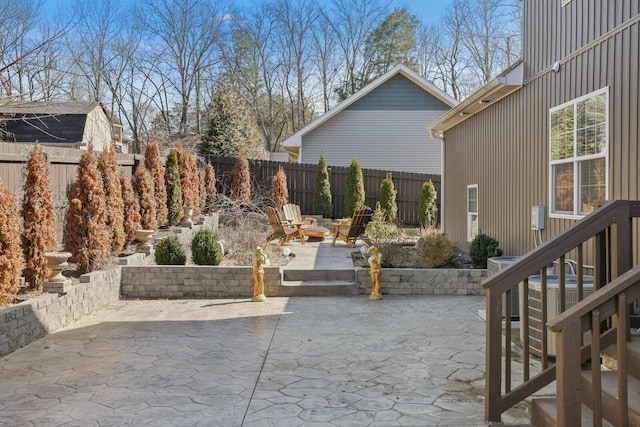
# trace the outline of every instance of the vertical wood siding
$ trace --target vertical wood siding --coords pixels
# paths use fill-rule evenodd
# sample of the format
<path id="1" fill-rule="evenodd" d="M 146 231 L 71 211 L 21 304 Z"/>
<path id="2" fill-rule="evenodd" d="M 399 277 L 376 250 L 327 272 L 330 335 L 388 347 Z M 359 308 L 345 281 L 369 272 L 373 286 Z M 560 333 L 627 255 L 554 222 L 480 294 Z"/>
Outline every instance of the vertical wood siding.
<path id="1" fill-rule="evenodd" d="M 533 248 L 533 233 L 530 229 L 530 208 L 534 205 L 544 205 L 547 217 L 542 239 L 547 240 L 575 222 L 563 219 L 549 219 L 548 159 L 549 141 L 549 109 L 602 88 L 609 87 L 609 199 L 640 199 L 640 159 L 638 123 L 640 119 L 640 107 L 638 81 L 640 41 L 638 22 L 567 61 L 557 73 L 549 72 L 527 82 L 522 89 L 446 132 L 445 153 L 445 199 L 446 231 L 454 241 L 466 247 L 466 185 L 478 184 L 480 230 L 497 238 L 507 255 L 522 255 Z M 560 0 L 525 1 L 525 63 L 533 71 L 548 67 L 551 61 L 563 59 L 555 53 L 567 54 L 640 14 L 638 1 L 619 0 L 614 2 L 586 1 L 573 1 L 561 11 Z M 639 252 L 636 238 L 635 253 Z"/>
<path id="2" fill-rule="evenodd" d="M 523 37 L 523 56 L 526 65 L 525 72 L 525 78 L 530 77 L 549 67 L 556 61 L 564 58 L 638 15 L 640 8 L 638 0 L 613 0 L 609 1 L 595 0 L 574 0 L 562 8 L 562 0 L 525 0 L 523 7 L 524 20 Z"/>

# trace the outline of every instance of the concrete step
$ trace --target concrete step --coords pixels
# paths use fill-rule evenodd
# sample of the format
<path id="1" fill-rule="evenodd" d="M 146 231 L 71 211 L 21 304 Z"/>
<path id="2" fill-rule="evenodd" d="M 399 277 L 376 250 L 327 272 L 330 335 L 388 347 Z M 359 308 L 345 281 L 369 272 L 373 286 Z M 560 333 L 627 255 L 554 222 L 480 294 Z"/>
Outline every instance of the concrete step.
<path id="1" fill-rule="evenodd" d="M 557 426 L 557 415 L 556 398 L 541 398 L 539 399 L 533 399 L 531 405 L 531 424 L 537 427 L 553 427 Z M 581 426 L 593 426 L 593 413 L 590 408 L 585 405 L 582 405 L 581 412 Z M 613 427 L 613 425 L 604 420 L 602 426 L 607 427 Z"/>
<path id="2" fill-rule="evenodd" d="M 631 334 L 631 340 L 626 343 L 627 349 L 627 366 L 629 374 L 640 379 L 640 334 Z M 602 353 L 602 363 L 610 369 L 613 370 L 617 370 L 617 361 L 616 363 L 617 354 L 616 343 L 606 349 Z"/>
<path id="3" fill-rule="evenodd" d="M 280 296 L 294 297 L 299 296 L 349 296 L 358 294 L 358 285 L 353 281 L 338 281 L 334 280 L 330 281 L 320 280 L 309 280 L 305 281 L 283 281 L 280 288 Z"/>
<path id="4" fill-rule="evenodd" d="M 611 422 L 615 421 L 613 418 L 617 412 L 618 380 L 618 371 L 601 371 L 602 397 L 603 415 Z M 640 426 L 640 380 L 628 375 L 627 379 L 628 387 L 628 406 L 629 425 Z M 591 371 L 581 371 L 581 390 L 585 391 L 581 394 L 583 403 L 588 404 L 592 403 Z"/>
<path id="5" fill-rule="evenodd" d="M 355 281 L 355 269 L 341 270 L 313 269 L 315 270 L 297 270 L 283 269 L 283 282 L 294 281 L 324 281 L 328 282 L 335 281 Z"/>

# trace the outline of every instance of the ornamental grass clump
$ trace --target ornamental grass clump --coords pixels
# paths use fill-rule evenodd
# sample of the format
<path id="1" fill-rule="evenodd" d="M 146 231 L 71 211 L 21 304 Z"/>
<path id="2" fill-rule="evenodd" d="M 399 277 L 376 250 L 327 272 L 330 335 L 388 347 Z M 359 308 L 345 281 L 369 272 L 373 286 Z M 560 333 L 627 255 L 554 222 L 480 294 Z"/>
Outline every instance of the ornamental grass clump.
<path id="1" fill-rule="evenodd" d="M 186 255 L 182 245 L 176 236 L 168 236 L 160 241 L 155 249 L 155 261 L 157 265 L 185 265 L 186 261 Z"/>
<path id="2" fill-rule="evenodd" d="M 445 234 L 434 228 L 428 228 L 424 230 L 422 235 L 416 244 L 423 266 L 427 268 L 436 268 L 445 266 L 454 263 L 455 255 L 455 251 L 452 244 Z"/>
<path id="3" fill-rule="evenodd" d="M 167 203 L 168 213 L 167 220 L 170 225 L 177 225 L 183 217 L 184 213 L 181 181 L 178 160 L 178 156 L 176 150 L 172 150 L 167 157 L 165 168 L 165 177 L 167 188 Z"/>
<path id="4" fill-rule="evenodd" d="M 272 184 L 272 205 L 278 209 L 282 209 L 283 206 L 289 202 L 289 196 L 287 186 L 287 181 L 285 172 L 283 167 L 280 165 L 278 171 L 274 177 L 273 175 Z"/>
<path id="5" fill-rule="evenodd" d="M 103 151 L 98 158 L 98 168 L 101 172 L 106 200 L 107 214 L 107 225 L 111 238 L 111 252 L 115 255 L 119 254 L 126 242 L 126 238 L 124 230 L 124 207 L 121 184 L 118 175 L 118 165 L 115 156 L 112 152 Z"/>
<path id="6" fill-rule="evenodd" d="M 223 258 L 222 249 L 215 234 L 209 230 L 204 230 L 198 231 L 192 240 L 191 245 L 192 258 L 194 263 L 198 265 L 219 265 Z"/>
<path id="7" fill-rule="evenodd" d="M 22 215 L 23 221 L 22 247 L 26 262 L 24 276 L 31 289 L 37 289 L 42 285 L 48 276 L 49 269 L 47 260 L 44 255 L 47 252 L 55 251 L 57 246 L 55 234 L 55 209 L 51 190 L 49 169 L 44 154 L 37 144 L 31 151 L 26 167 L 26 177 L 23 187 Z"/>
<path id="8" fill-rule="evenodd" d="M 488 258 L 501 256 L 503 252 L 499 247 L 499 244 L 497 240 L 485 234 L 480 234 L 474 238 L 470 244 L 469 255 L 475 268 L 487 268 L 487 262 Z"/>
<path id="9" fill-rule="evenodd" d="M 19 290 L 19 280 L 23 265 L 23 253 L 21 249 L 21 242 L 17 202 L 15 196 L 0 182 L 0 306 L 12 303 Z"/>

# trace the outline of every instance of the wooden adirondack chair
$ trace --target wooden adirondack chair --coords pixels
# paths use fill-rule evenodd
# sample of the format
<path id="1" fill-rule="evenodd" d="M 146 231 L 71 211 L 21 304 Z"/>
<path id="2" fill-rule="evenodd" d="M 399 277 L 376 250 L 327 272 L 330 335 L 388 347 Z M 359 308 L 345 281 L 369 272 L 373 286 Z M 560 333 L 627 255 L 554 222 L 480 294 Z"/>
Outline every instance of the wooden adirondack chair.
<path id="1" fill-rule="evenodd" d="M 356 240 L 360 239 L 370 245 L 371 241 L 365 236 L 366 226 L 372 218 L 373 214 L 373 210 L 367 206 L 361 206 L 355 210 L 351 220 L 348 224 L 334 223 L 334 228 L 333 245 L 335 245 L 336 240 L 339 238 L 347 243 L 349 247 L 355 247 Z"/>
<path id="2" fill-rule="evenodd" d="M 301 212 L 300 206 L 292 203 L 287 204 L 283 205 L 283 209 L 284 217 L 287 222 L 294 223 L 301 223 L 303 230 L 307 228 L 316 224 L 316 218 L 303 218 Z"/>
<path id="3" fill-rule="evenodd" d="M 279 246 L 290 241 L 298 236 L 304 246 L 305 243 L 304 236 L 302 231 L 301 224 L 291 224 L 283 221 L 276 209 L 272 207 L 266 207 L 265 212 L 267 215 L 273 231 L 266 239 L 267 244 L 276 239 L 280 239 L 277 244 Z"/>

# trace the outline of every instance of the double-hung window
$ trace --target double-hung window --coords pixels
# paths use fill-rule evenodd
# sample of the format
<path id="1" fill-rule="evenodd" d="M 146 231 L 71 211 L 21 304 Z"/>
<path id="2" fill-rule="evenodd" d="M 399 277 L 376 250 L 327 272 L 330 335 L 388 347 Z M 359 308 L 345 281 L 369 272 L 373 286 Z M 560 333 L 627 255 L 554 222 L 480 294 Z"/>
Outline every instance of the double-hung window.
<path id="1" fill-rule="evenodd" d="M 605 88 L 551 109 L 550 116 L 550 216 L 561 217 L 579 217 L 592 211 L 597 203 L 607 199 L 608 176 L 608 90 Z"/>
<path id="2" fill-rule="evenodd" d="M 470 243 L 478 234 L 478 184 L 467 186 L 467 239 Z"/>

